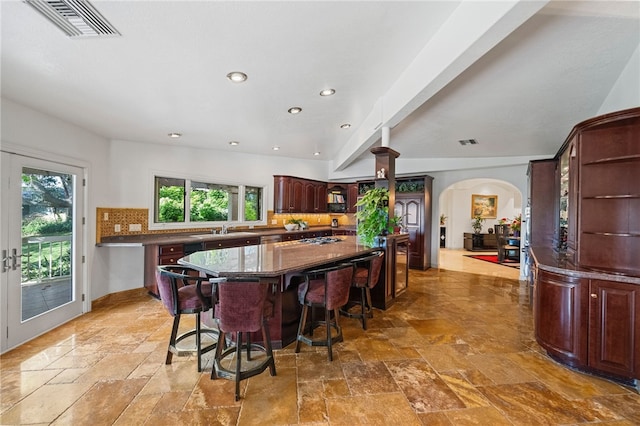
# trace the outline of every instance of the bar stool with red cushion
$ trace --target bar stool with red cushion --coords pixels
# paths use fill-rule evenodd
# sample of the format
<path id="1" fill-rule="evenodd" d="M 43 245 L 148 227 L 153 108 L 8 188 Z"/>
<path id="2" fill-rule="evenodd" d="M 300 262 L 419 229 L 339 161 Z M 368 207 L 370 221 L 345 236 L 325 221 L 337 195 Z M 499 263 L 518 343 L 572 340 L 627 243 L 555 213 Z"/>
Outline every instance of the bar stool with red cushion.
<path id="1" fill-rule="evenodd" d="M 347 303 L 349 298 L 349 291 L 352 281 L 354 269 L 351 264 L 342 264 L 335 266 L 309 271 L 302 274 L 304 281 L 298 286 L 298 298 L 303 307 L 299 324 L 295 352 L 299 352 L 301 342 L 314 346 L 327 346 L 329 362 L 333 360 L 332 345 L 343 340 L 342 330 L 339 324 L 339 309 Z M 313 339 L 313 330 L 320 326 L 326 326 L 326 337 L 322 339 Z M 324 312 L 324 320 L 314 320 L 314 308 L 322 308 Z M 307 316 L 309 311 L 311 307 L 311 322 L 307 331 Z M 336 329 L 336 335 L 332 334 L 332 329 Z"/>
<path id="2" fill-rule="evenodd" d="M 218 336 L 218 330 L 201 327 L 201 313 L 206 312 L 212 309 L 212 286 L 208 278 L 200 277 L 199 272 L 184 266 L 168 265 L 159 265 L 156 271 L 156 280 L 161 301 L 167 310 L 174 318 L 165 364 L 170 365 L 174 354 L 179 356 L 188 355 L 196 352 L 198 371 L 202 371 L 202 363 L 201 359 L 203 354 L 215 349 Z M 195 328 L 184 333 L 178 335 L 180 319 L 182 314 L 195 314 Z M 184 339 L 195 336 L 195 348 L 181 348 L 177 346 Z M 202 335 L 210 335 L 213 339 L 213 343 L 202 348 Z"/>
<path id="3" fill-rule="evenodd" d="M 355 270 L 352 284 L 352 288 L 359 289 L 360 294 L 358 300 L 350 300 L 344 308 L 340 310 L 341 314 L 349 317 L 361 319 L 364 331 L 367 329 L 367 318 L 373 317 L 370 291 L 378 282 L 384 259 L 384 251 L 379 251 L 367 256 L 355 259 L 350 262 L 355 266 Z M 360 306 L 360 312 L 354 312 L 349 309 Z"/>
<path id="4" fill-rule="evenodd" d="M 237 402 L 240 397 L 239 381 L 262 373 L 268 366 L 271 376 L 276 376 L 275 360 L 273 355 L 269 331 L 268 320 L 273 315 L 273 305 L 268 293 L 271 286 L 268 284 L 241 278 L 215 278 L 210 280 L 216 284 L 218 290 L 213 292 L 217 297 L 215 309 L 215 314 L 219 330 L 219 336 L 211 375 L 211 379 L 222 378 L 233 379 L 235 383 L 235 398 Z M 251 342 L 250 333 L 262 331 L 262 345 Z M 246 349 L 246 361 L 244 370 L 242 364 L 242 349 Z M 251 352 L 257 350 L 263 357 L 255 359 Z M 227 343 L 231 346 L 226 347 Z"/>

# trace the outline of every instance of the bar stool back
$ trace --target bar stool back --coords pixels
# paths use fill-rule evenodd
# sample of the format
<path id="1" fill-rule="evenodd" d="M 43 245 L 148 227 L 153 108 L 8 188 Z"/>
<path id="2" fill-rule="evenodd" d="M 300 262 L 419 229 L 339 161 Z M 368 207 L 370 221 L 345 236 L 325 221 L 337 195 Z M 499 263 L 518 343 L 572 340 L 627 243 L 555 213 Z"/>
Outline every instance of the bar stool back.
<path id="1" fill-rule="evenodd" d="M 384 259 L 384 251 L 378 251 L 367 256 L 352 260 L 351 262 L 354 266 L 355 270 L 352 284 L 352 288 L 359 290 L 359 300 L 351 300 L 339 311 L 343 315 L 349 317 L 361 319 L 364 331 L 367 329 L 367 318 L 373 318 L 371 299 L 371 294 L 370 289 L 376 286 L 378 282 Z M 354 312 L 349 309 L 360 306 L 360 312 Z"/>
<path id="2" fill-rule="evenodd" d="M 166 309 L 174 318 L 165 364 L 170 365 L 174 354 L 180 356 L 189 355 L 195 352 L 197 356 L 197 366 L 199 373 L 202 369 L 202 363 L 201 358 L 203 354 L 215 349 L 218 336 L 218 330 L 207 328 L 201 328 L 201 313 L 212 309 L 212 286 L 208 278 L 200 277 L 198 272 L 187 267 L 172 265 L 159 265 L 156 271 L 156 279 L 161 300 Z M 180 319 L 182 314 L 195 314 L 195 328 L 184 333 L 178 335 Z M 179 343 L 191 336 L 195 336 L 195 348 L 185 348 L 179 347 Z M 201 335 L 208 335 L 213 338 L 213 342 L 202 349 Z"/>
<path id="3" fill-rule="evenodd" d="M 299 301 L 303 307 L 298 330 L 295 352 L 299 352 L 301 342 L 313 346 L 327 346 L 329 362 L 333 360 L 332 345 L 343 340 L 342 330 L 339 324 L 339 309 L 347 303 L 349 296 L 349 291 L 353 276 L 353 267 L 350 263 L 309 271 L 302 274 L 305 280 L 298 286 L 298 293 Z M 322 325 L 326 326 L 326 337 L 322 339 L 313 339 L 313 330 Z M 322 308 L 325 313 L 323 321 L 314 319 L 314 308 Z M 309 311 L 311 307 L 311 323 L 307 331 L 307 316 Z M 337 332 L 334 336 L 332 329 Z"/>
<path id="4" fill-rule="evenodd" d="M 274 310 L 267 300 L 269 284 L 241 279 L 215 278 L 211 280 L 217 287 L 217 300 L 215 312 L 220 332 L 211 375 L 211 380 L 219 377 L 235 380 L 235 401 L 240 399 L 240 381 L 262 373 L 268 366 L 271 376 L 276 376 L 275 363 L 272 350 L 267 320 L 268 312 Z M 250 333 L 262 330 L 263 345 L 251 342 Z M 252 359 L 252 351 L 257 351 L 265 356 L 257 360 Z M 246 349 L 246 362 L 243 370 L 242 361 L 242 349 Z M 233 344 L 226 348 L 226 343 Z M 235 333 L 235 342 L 233 339 Z"/>

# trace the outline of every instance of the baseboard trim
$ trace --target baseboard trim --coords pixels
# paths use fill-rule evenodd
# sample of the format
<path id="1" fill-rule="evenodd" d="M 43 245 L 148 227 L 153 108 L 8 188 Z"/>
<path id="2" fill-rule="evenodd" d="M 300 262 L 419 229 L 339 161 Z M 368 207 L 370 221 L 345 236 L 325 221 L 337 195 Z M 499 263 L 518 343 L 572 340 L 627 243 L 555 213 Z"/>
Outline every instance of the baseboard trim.
<path id="1" fill-rule="evenodd" d="M 146 288 L 142 287 L 142 288 L 127 290 L 122 291 L 108 294 L 92 301 L 91 306 L 92 310 L 100 308 L 116 303 L 124 301 L 128 301 L 134 298 L 145 297 L 151 297 L 148 292 Z"/>

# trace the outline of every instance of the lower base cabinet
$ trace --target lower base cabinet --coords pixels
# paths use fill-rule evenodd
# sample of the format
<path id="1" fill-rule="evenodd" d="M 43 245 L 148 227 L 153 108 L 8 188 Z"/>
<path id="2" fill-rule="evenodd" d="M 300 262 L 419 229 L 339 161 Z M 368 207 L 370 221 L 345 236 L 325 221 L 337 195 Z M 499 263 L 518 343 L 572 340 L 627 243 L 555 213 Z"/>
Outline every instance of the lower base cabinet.
<path id="1" fill-rule="evenodd" d="M 636 285 L 599 280 L 591 280 L 590 291 L 589 366 L 601 371 L 624 377 L 631 377 L 640 378 L 640 317 L 640 286 Z"/>
<path id="2" fill-rule="evenodd" d="M 570 366 L 614 379 L 636 387 L 640 376 L 640 318 L 638 314 L 640 306 L 640 286 L 623 282 L 594 279 L 580 278 L 538 270 L 536 274 L 534 305 L 534 315 L 536 340 L 555 359 Z"/>

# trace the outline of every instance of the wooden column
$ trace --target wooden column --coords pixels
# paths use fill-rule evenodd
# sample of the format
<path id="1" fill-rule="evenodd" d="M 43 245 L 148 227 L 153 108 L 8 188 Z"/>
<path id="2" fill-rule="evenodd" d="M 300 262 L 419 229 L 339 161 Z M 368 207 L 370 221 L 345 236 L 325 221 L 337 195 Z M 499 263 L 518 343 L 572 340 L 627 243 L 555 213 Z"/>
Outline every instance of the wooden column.
<path id="1" fill-rule="evenodd" d="M 394 214 L 395 198 L 395 160 L 400 154 L 396 151 L 388 147 L 383 146 L 369 149 L 376 157 L 374 179 L 375 177 L 375 187 L 378 188 L 382 187 L 389 189 L 389 219 L 393 218 Z"/>

